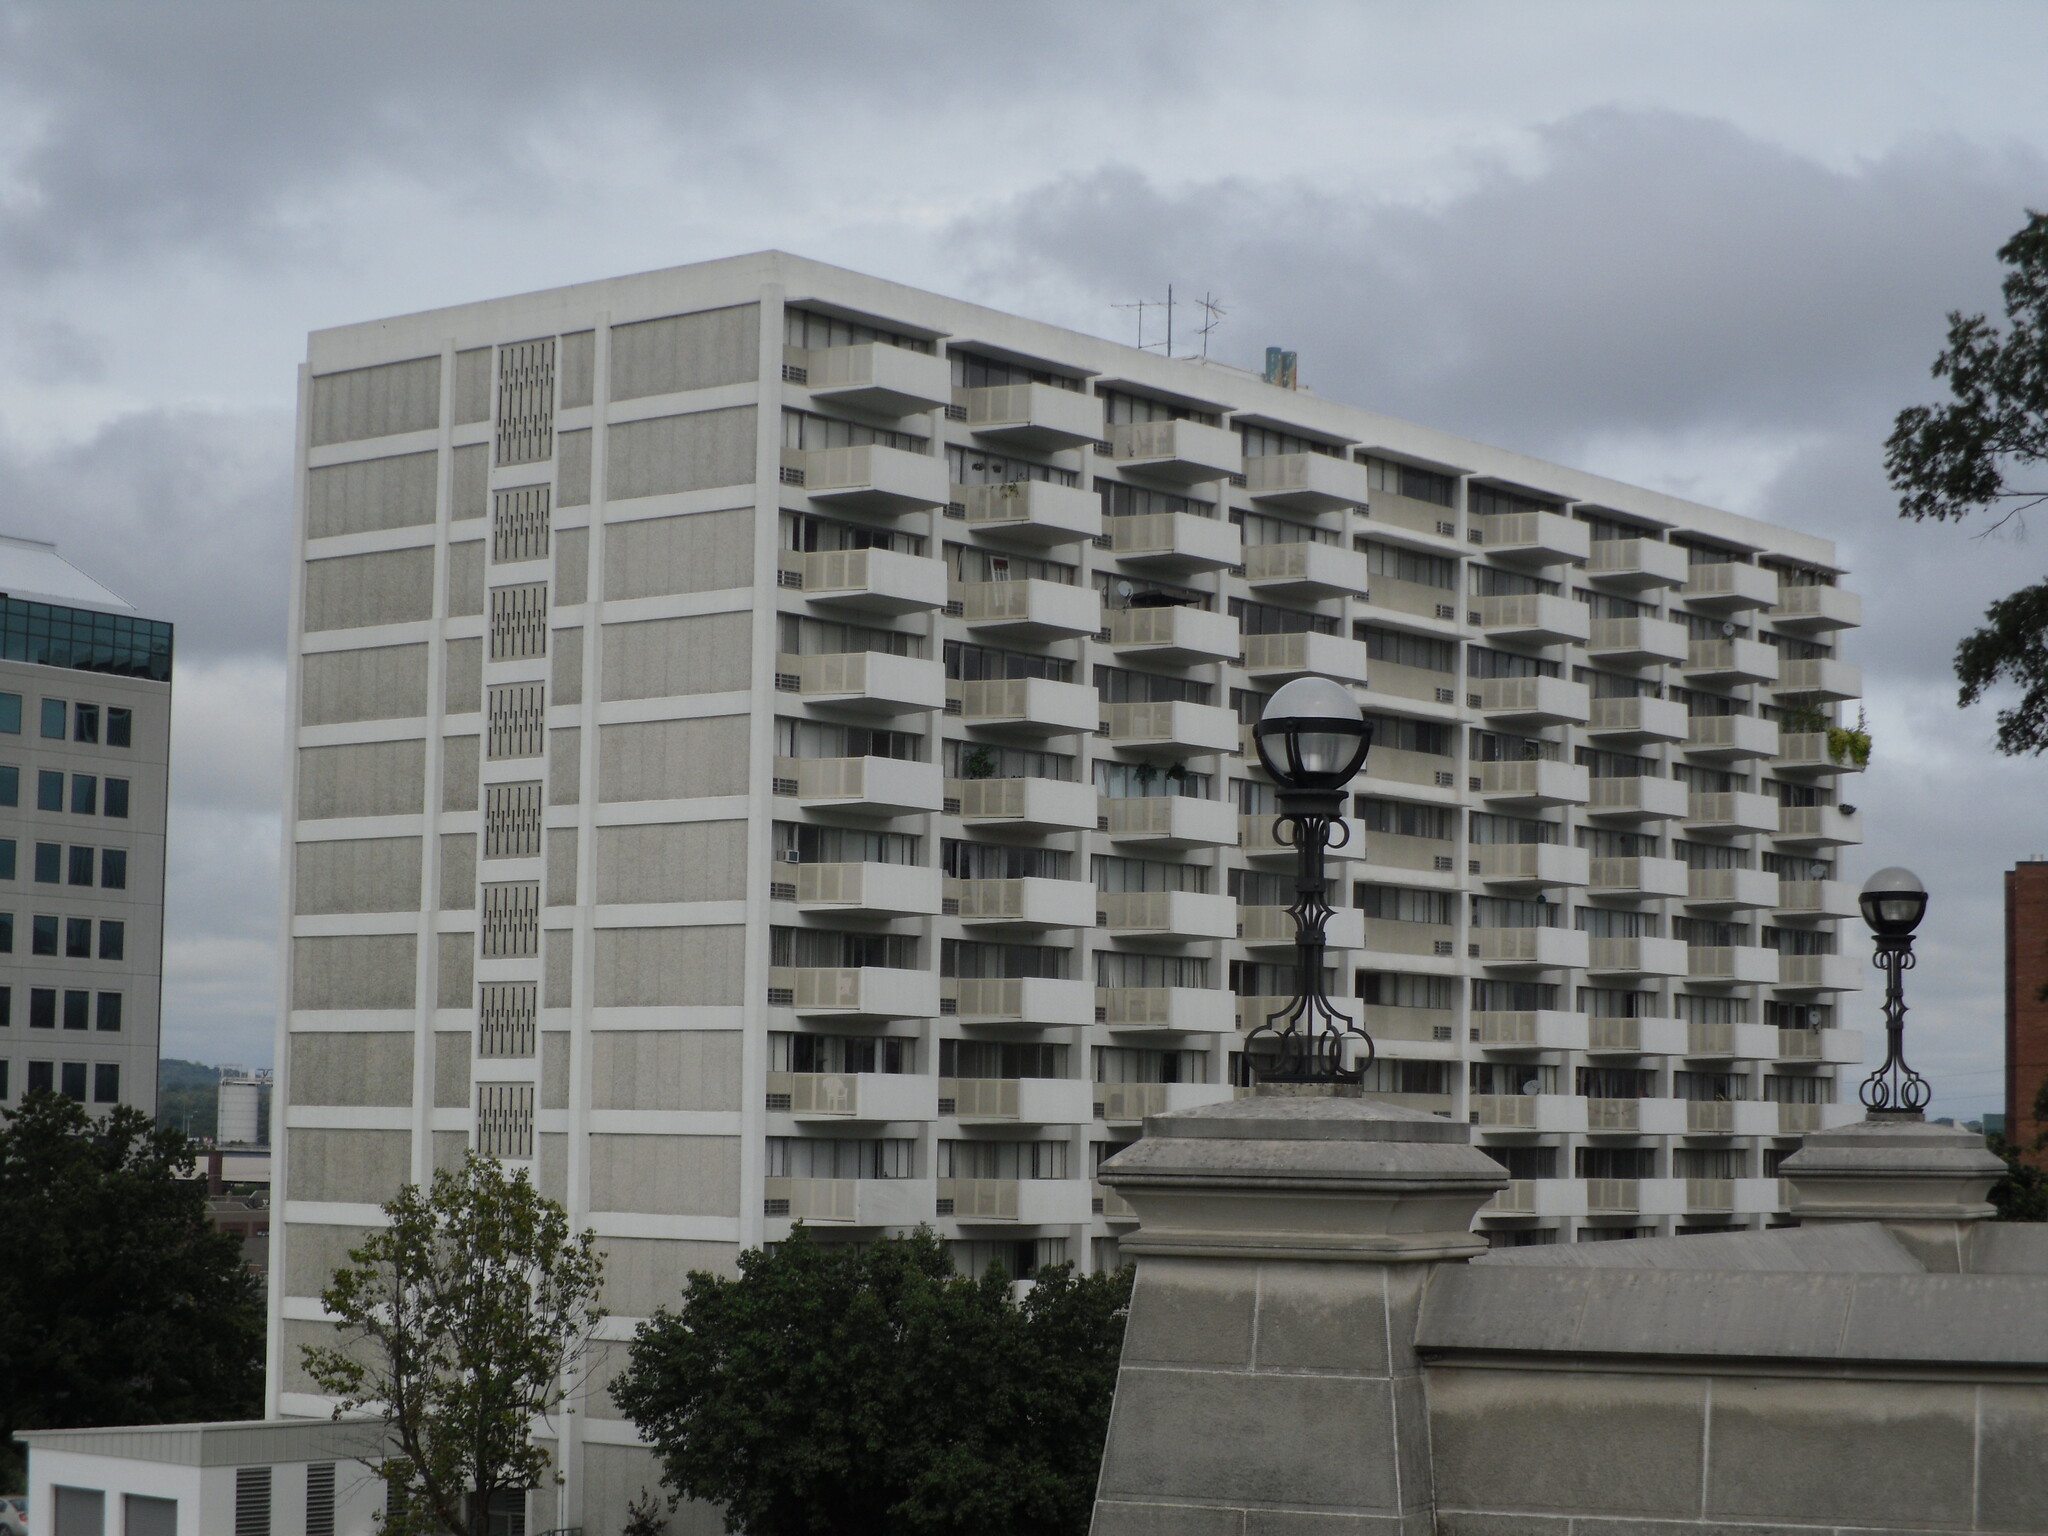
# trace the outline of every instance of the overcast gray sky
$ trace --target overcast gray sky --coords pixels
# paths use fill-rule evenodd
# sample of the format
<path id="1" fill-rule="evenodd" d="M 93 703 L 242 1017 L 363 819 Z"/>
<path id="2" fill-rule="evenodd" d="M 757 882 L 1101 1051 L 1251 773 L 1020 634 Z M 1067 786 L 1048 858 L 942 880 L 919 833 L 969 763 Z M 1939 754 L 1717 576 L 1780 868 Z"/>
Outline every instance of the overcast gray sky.
<path id="1" fill-rule="evenodd" d="M 1949 308 L 1996 305 L 1996 246 L 2048 197 L 2048 8 L 2035 3 L 1271 3 L 461 4 L 303 3 L 0 4 L 0 529 L 58 538 L 68 556 L 180 631 L 165 1052 L 204 1060 L 268 1062 L 275 994 L 283 627 L 294 369 L 311 328 L 773 246 L 1125 340 L 1134 298 L 1213 291 L 1228 312 L 1213 348 L 1246 363 L 1272 342 L 1300 350 L 1303 382 L 1323 393 L 1818 532 L 1840 542 L 1871 621 L 1849 652 L 1865 665 L 1876 760 L 1853 789 L 1871 839 L 1850 874 L 1895 861 L 1918 867 L 1935 894 L 1914 986 L 1916 1055 L 1946 1113 L 1996 1107 L 2001 1053 L 2000 870 L 2048 845 L 2048 764 L 1999 759 L 1987 710 L 1957 712 L 1947 657 L 1991 597 L 2040 573 L 2034 545 L 1896 522 L 1879 465 L 1891 413 L 1934 395 L 1926 375 Z"/>

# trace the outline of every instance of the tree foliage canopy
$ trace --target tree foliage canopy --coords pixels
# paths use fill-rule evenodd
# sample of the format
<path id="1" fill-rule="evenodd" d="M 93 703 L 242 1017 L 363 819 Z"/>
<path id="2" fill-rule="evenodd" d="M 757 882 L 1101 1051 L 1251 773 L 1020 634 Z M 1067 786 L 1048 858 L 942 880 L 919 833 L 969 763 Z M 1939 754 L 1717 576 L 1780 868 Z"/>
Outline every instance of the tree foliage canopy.
<path id="1" fill-rule="evenodd" d="M 756 1536 L 1079 1536 L 1087 1530 L 1130 1292 L 1129 1272 L 1078 1277 L 1066 1266 L 1042 1269 L 1021 1301 L 998 1266 L 978 1278 L 956 1274 L 946 1249 L 928 1229 L 862 1246 L 816 1243 L 799 1227 L 786 1244 L 741 1254 L 738 1279 L 693 1272 L 679 1306 L 642 1324 L 612 1396 L 663 1458 L 665 1482 L 674 1495 L 723 1504 L 728 1529 Z"/>
<path id="2" fill-rule="evenodd" d="M 336 1416 L 368 1410 L 391 1420 L 395 1454 L 378 1468 L 393 1492 L 385 1536 L 486 1536 L 487 1512 L 496 1493 L 537 1487 L 550 1471 L 547 1452 L 530 1437 L 533 1419 L 550 1414 L 579 1383 L 577 1375 L 589 1337 L 604 1313 L 596 1301 L 603 1272 L 592 1231 L 572 1236 L 562 1208 L 536 1193 L 523 1169 L 510 1177 L 497 1162 L 470 1154 L 459 1170 L 437 1170 L 429 1192 L 410 1184 L 382 1207 L 388 1226 L 372 1234 L 321 1294 L 324 1306 L 341 1321 L 339 1347 L 303 1347 L 306 1370 L 321 1390 L 337 1398 Z"/>
<path id="3" fill-rule="evenodd" d="M 264 1326 L 261 1284 L 243 1265 L 240 1239 L 214 1230 L 208 1219 L 206 1181 L 197 1177 L 187 1139 L 124 1105 L 97 1119 L 71 1099 L 38 1090 L 0 1118 L 0 1223 L 9 1245 L 0 1284 L 0 1447 L 23 1429 L 173 1422 L 253 1416 L 261 1412 Z"/>
<path id="4" fill-rule="evenodd" d="M 2048 500 L 2048 214 L 2030 211 L 2027 224 L 1997 252 L 2008 271 L 2002 285 L 2007 324 L 2003 333 L 1984 316 L 1950 312 L 1947 344 L 1931 367 L 1934 378 L 1947 380 L 1953 399 L 1945 405 L 1911 407 L 1899 413 L 1887 443 L 1886 466 L 1904 518 L 1948 521 L 1996 507 L 1999 525 Z M 1998 713 L 1998 745 L 2005 754 L 2037 754 L 2048 749 L 2048 581 L 2016 591 L 1987 608 L 1985 625 L 1959 643 L 1954 662 L 1962 705 L 1972 704 L 2001 681 L 2020 688 L 2020 702 Z"/>

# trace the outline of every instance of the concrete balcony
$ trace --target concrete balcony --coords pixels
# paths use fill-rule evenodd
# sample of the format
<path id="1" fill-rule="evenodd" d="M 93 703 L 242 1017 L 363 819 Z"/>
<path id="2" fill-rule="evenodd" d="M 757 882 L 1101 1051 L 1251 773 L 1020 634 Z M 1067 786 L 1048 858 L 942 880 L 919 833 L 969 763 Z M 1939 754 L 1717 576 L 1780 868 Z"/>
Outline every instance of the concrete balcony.
<path id="1" fill-rule="evenodd" d="M 814 503 L 891 515 L 942 507 L 948 499 L 949 479 L 943 459 L 879 444 L 854 447 L 783 451 L 781 461 L 783 484 L 801 487 Z"/>
<path id="2" fill-rule="evenodd" d="M 1032 778 L 988 778 L 945 780 L 946 800 L 964 822 L 974 825 L 995 826 L 1034 833 L 1088 830 L 1094 828 L 1096 797 L 1092 784 Z"/>
<path id="3" fill-rule="evenodd" d="M 953 600 L 958 602 L 960 621 L 979 636 L 1045 642 L 1095 634 L 1101 627 L 1100 595 L 1091 588 L 1036 579 L 961 584 L 953 590 Z"/>
<path id="4" fill-rule="evenodd" d="M 1682 1180 L 1684 1208 L 1688 1214 L 1733 1214 L 1736 1209 L 1736 1181 L 1732 1179 L 1706 1178 L 1687 1178 Z"/>
<path id="5" fill-rule="evenodd" d="M 1841 955 L 1810 955 L 1780 954 L 1777 986 L 1784 990 L 1838 992 L 1861 990 L 1863 985 L 1863 962 L 1856 957 Z"/>
<path id="6" fill-rule="evenodd" d="M 1773 682 L 1779 675 L 1779 657 L 1775 649 L 1758 641 L 1730 637 L 1690 641 L 1683 669 L 1689 683 L 1723 686 Z"/>
<path id="7" fill-rule="evenodd" d="M 1559 514 L 1544 512 L 1521 512 L 1471 519 L 1470 527 L 1479 536 L 1473 541 L 1497 558 L 1521 565 L 1542 566 L 1585 561 L 1590 557 L 1591 544 L 1588 526 Z"/>
<path id="8" fill-rule="evenodd" d="M 951 999 L 942 999 L 941 1011 L 966 1026 L 1012 1026 L 1033 1028 L 1078 1027 L 1094 1022 L 1096 994 L 1092 985 L 1085 981 L 1035 977 L 1018 978 L 962 978 L 941 984 L 952 989 Z"/>
<path id="9" fill-rule="evenodd" d="M 1110 1223 L 1131 1223 L 1137 1220 L 1136 1211 L 1127 1200 L 1105 1185 L 1097 1183 L 1091 1185 L 1093 1213 Z"/>
<path id="10" fill-rule="evenodd" d="M 1688 718 L 1684 705 L 1673 701 L 1637 696 L 1593 699 L 1585 729 L 1588 736 L 1617 741 L 1676 742 L 1687 738 Z"/>
<path id="11" fill-rule="evenodd" d="M 1090 1185 L 1075 1179 L 1025 1179 L 1021 1180 L 939 1179 L 936 1185 L 936 1214 L 964 1224 L 1071 1225 L 1087 1222 L 1092 1215 Z"/>
<path id="12" fill-rule="evenodd" d="M 806 967 L 772 967 L 769 984 L 771 1005 L 791 1006 L 799 1016 L 879 1019 L 928 1018 L 938 1013 L 938 977 L 930 971 L 874 967 L 834 968 Z"/>
<path id="13" fill-rule="evenodd" d="M 1370 584 L 1365 555 L 1357 551 L 1319 542 L 1304 541 L 1250 546 L 1244 550 L 1245 582 L 1256 591 L 1307 601 L 1344 596 L 1365 597 Z"/>
<path id="14" fill-rule="evenodd" d="M 1236 844 L 1247 858 L 1296 858 L 1298 851 L 1290 844 L 1281 840 L 1276 829 L 1277 817 L 1269 814 L 1236 817 Z M 1327 850 L 1331 860 L 1362 861 L 1366 856 L 1366 835 L 1362 822 L 1348 817 L 1342 819 L 1345 839 L 1340 845 Z"/>
<path id="15" fill-rule="evenodd" d="M 1777 1031 L 1770 1026 L 1704 1021 L 1686 1024 L 1681 1054 L 1691 1059 L 1709 1059 L 1720 1058 L 1769 1061 L 1777 1059 Z"/>
<path id="16" fill-rule="evenodd" d="M 1637 776 L 1591 780 L 1585 814 L 1615 821 L 1639 821 L 1676 818 L 1685 814 L 1687 806 L 1686 787 L 1674 780 Z"/>
<path id="17" fill-rule="evenodd" d="M 1687 890 L 1683 893 L 1688 907 L 1709 910 L 1767 909 L 1775 907 L 1779 893 L 1777 876 L 1771 870 L 1729 869 L 1690 869 Z"/>
<path id="18" fill-rule="evenodd" d="M 1549 677 L 1490 678 L 1479 681 L 1479 709 L 1490 721 L 1508 724 L 1539 726 L 1586 722 L 1590 714 L 1590 698 L 1587 685 Z"/>
<path id="19" fill-rule="evenodd" d="M 1243 464 L 1247 493 L 1252 501 L 1307 512 L 1322 512 L 1367 503 L 1370 493 L 1365 465 L 1329 455 L 1313 453 L 1292 453 L 1249 458 Z"/>
<path id="20" fill-rule="evenodd" d="M 1084 1080 L 1049 1078 L 941 1078 L 937 1080 L 937 1115 L 967 1122 L 1063 1125 L 1085 1125 L 1093 1120 L 1094 1085 Z"/>
<path id="21" fill-rule="evenodd" d="M 1551 1094 L 1471 1094 L 1468 1103 L 1468 1117 L 1471 1125 L 1486 1132 L 1528 1132 L 1542 1134 L 1562 1134 L 1583 1133 L 1586 1127 L 1585 1100 L 1576 1097 Z"/>
<path id="22" fill-rule="evenodd" d="M 942 777 L 938 765 L 875 757 L 799 759 L 776 757 L 773 766 L 772 793 L 791 797 L 806 808 L 844 811 L 864 815 L 893 816 L 939 811 L 945 795 Z"/>
<path id="23" fill-rule="evenodd" d="M 1779 590 L 1775 573 L 1756 566 L 1736 563 L 1693 565 L 1678 595 L 1689 604 L 1705 611 L 1732 611 L 1772 607 L 1777 602 Z"/>
<path id="24" fill-rule="evenodd" d="M 1687 552 L 1681 547 L 1651 539 L 1619 539 L 1592 542 L 1586 564 L 1587 578 L 1608 586 L 1631 589 L 1684 586 L 1690 570 Z"/>
<path id="25" fill-rule="evenodd" d="M 1825 1111 L 1831 1107 L 1818 1103 L 1777 1103 L 1774 1107 L 1777 1113 L 1777 1125 L 1774 1133 L 1780 1136 L 1808 1134 L 1826 1128 Z"/>
<path id="26" fill-rule="evenodd" d="M 936 1097 L 933 1080 L 921 1074 L 768 1073 L 766 1084 L 768 1111 L 786 1113 L 796 1120 L 871 1123 L 925 1121 L 936 1115 Z"/>
<path id="27" fill-rule="evenodd" d="M 1692 756 L 1710 759 L 1736 759 L 1772 757 L 1777 754 L 1780 744 L 1779 728 L 1774 721 L 1736 715 L 1708 716 L 1689 717 L 1685 749 Z"/>
<path id="28" fill-rule="evenodd" d="M 1651 857 L 1594 859 L 1590 864 L 1589 895 L 1633 900 L 1660 899 L 1685 896 L 1688 888 L 1688 869 L 1682 860 Z"/>
<path id="29" fill-rule="evenodd" d="M 1677 939 L 1647 937 L 1625 938 L 1596 938 L 1589 941 L 1588 972 L 1606 977 L 1682 977 L 1689 973 L 1687 946 Z"/>
<path id="30" fill-rule="evenodd" d="M 1685 815 L 1687 830 L 1722 834 L 1771 833 L 1778 831 L 1780 806 L 1773 797 L 1742 791 L 1688 794 Z"/>
<path id="31" fill-rule="evenodd" d="M 938 409 L 951 401 L 950 364 L 943 358 L 882 343 L 859 344 L 807 350 L 798 365 L 806 369 L 808 386 L 814 399 L 827 400 L 886 416 L 901 417 Z"/>
<path id="32" fill-rule="evenodd" d="M 1693 946 L 1689 949 L 1687 974 L 1693 981 L 1718 984 L 1775 984 L 1778 979 L 1778 957 L 1774 951 L 1745 946 Z"/>
<path id="33" fill-rule="evenodd" d="M 1594 658 L 1632 667 L 1685 662 L 1689 654 L 1686 632 L 1682 626 L 1665 620 L 1639 616 L 1635 617 L 1597 620 L 1592 624 L 1587 653 Z"/>
<path id="34" fill-rule="evenodd" d="M 1536 593 L 1479 597 L 1476 601 L 1479 626 L 1488 639 L 1540 646 L 1586 642 L 1595 629 L 1587 605 L 1565 597 Z"/>
<path id="35" fill-rule="evenodd" d="M 1857 763 L 1845 748 L 1838 757 L 1828 735 L 1822 731 L 1784 734 L 1780 739 L 1777 766 L 1780 771 L 1810 774 L 1845 774 L 1865 771 L 1865 765 Z"/>
<path id="36" fill-rule="evenodd" d="M 1655 1018 L 1596 1016 L 1588 1019 L 1587 1052 L 1598 1054 L 1641 1055 L 1668 1055 L 1682 1053 L 1685 1037 L 1685 1026 L 1681 1021 Z"/>
<path id="37" fill-rule="evenodd" d="M 1237 908 L 1238 922 L 1236 936 L 1250 947 L 1293 947 L 1296 940 L 1295 924 L 1290 909 L 1284 907 L 1243 905 Z M 1333 950 L 1358 950 L 1365 948 L 1365 926 L 1363 913 L 1355 908 L 1337 908 L 1326 923 L 1326 943 Z"/>
<path id="38" fill-rule="evenodd" d="M 1860 814 L 1852 814 L 1839 806 L 1781 806 L 1779 825 L 1774 829 L 1781 844 L 1808 846 L 1834 846 L 1859 844 L 1863 841 Z"/>
<path id="39" fill-rule="evenodd" d="M 1182 795 L 1157 796 L 1102 798 L 1098 803 L 1100 830 L 1112 841 L 1162 849 L 1232 846 L 1239 838 L 1239 819 L 1231 802 L 1204 800 Z"/>
<path id="40" fill-rule="evenodd" d="M 1182 606 L 1111 609 L 1107 615 L 1108 644 L 1122 659 L 1147 658 L 1180 666 L 1237 660 L 1242 651 L 1242 639 L 1237 621 L 1227 614 Z"/>
<path id="41" fill-rule="evenodd" d="M 1233 1089 L 1227 1084 L 1188 1083 L 1097 1083 L 1093 1085 L 1095 1117 L 1108 1124 L 1128 1124 L 1140 1122 L 1147 1116 L 1194 1108 L 1205 1104 L 1228 1101 L 1233 1095 Z"/>
<path id="42" fill-rule="evenodd" d="M 793 886 L 795 903 L 801 911 L 817 913 L 857 913 L 876 916 L 936 916 L 941 910 L 940 874 L 936 869 L 906 864 L 822 862 L 775 866 L 778 879 Z"/>
<path id="43" fill-rule="evenodd" d="M 944 708 L 946 688 L 942 665 L 938 661 L 872 652 L 777 656 L 776 667 L 778 690 L 793 693 L 805 703 L 881 715 L 892 715 Z"/>
<path id="44" fill-rule="evenodd" d="M 885 549 L 820 551 L 784 558 L 786 570 L 793 569 L 805 598 L 814 603 L 878 613 L 897 614 L 941 609 L 947 601 L 946 569 L 942 561 Z"/>
<path id="45" fill-rule="evenodd" d="M 1097 989 L 1096 994 L 1096 1019 L 1109 1028 L 1188 1034 L 1229 1034 L 1235 1032 L 1235 999 L 1226 991 L 1208 988 L 1162 987 Z"/>
<path id="46" fill-rule="evenodd" d="M 1231 753 L 1237 748 L 1239 736 L 1237 719 L 1230 710 L 1215 706 L 1177 701 L 1107 704 L 1101 711 L 1101 729 L 1111 746 L 1127 751 L 1173 756 Z"/>
<path id="47" fill-rule="evenodd" d="M 1109 460 L 1126 472 L 1164 481 L 1186 483 L 1219 480 L 1245 471 L 1239 436 L 1230 430 L 1187 420 L 1113 424 L 1108 428 Z"/>
<path id="48" fill-rule="evenodd" d="M 1502 1217 L 1565 1218 L 1584 1214 L 1577 1181 L 1559 1178 L 1512 1180 L 1478 1213 L 1481 1217 Z"/>
<path id="49" fill-rule="evenodd" d="M 1586 1133 L 1593 1135 L 1666 1135 L 1682 1133 L 1684 1125 L 1684 1111 L 1679 1101 L 1653 1098 L 1587 1098 L 1586 1103 Z"/>
<path id="50" fill-rule="evenodd" d="M 977 437 L 1004 445 L 1044 452 L 1064 450 L 1100 440 L 1104 428 L 1102 401 L 1083 392 L 1039 383 L 957 389 L 952 392 L 951 403 L 964 412 L 968 430 Z"/>
<path id="51" fill-rule="evenodd" d="M 1151 891 L 1147 892 L 1098 892 L 1095 899 L 1096 925 L 1112 934 L 1150 937 L 1189 942 L 1237 937 L 1238 906 L 1230 897 L 1192 892 Z"/>
<path id="52" fill-rule="evenodd" d="M 1136 568 L 1185 573 L 1227 568 L 1242 565 L 1245 553 L 1239 528 L 1223 519 L 1178 512 L 1161 512 L 1111 518 L 1106 521 L 1113 558 Z"/>
<path id="53" fill-rule="evenodd" d="M 1781 1029 L 1777 1031 L 1778 1039 L 1777 1060 L 1781 1062 L 1825 1062 L 1840 1065 L 1857 1064 L 1863 1059 L 1863 1041 L 1860 1031 L 1844 1029 Z"/>
<path id="54" fill-rule="evenodd" d="M 1101 498 L 1088 490 L 1040 481 L 1019 481 L 994 484 L 952 485 L 952 502 L 971 532 L 1001 538 L 1017 544 L 1047 547 L 1095 539 L 1102 534 Z"/>
<path id="55" fill-rule="evenodd" d="M 1587 1017 L 1581 1014 L 1547 1010 L 1474 1012 L 1469 1021 L 1473 1043 L 1487 1051 L 1582 1051 L 1586 1049 L 1588 1036 Z"/>
<path id="56" fill-rule="evenodd" d="M 1831 586 L 1812 586 L 1792 587 L 1780 586 L 1777 603 L 1769 610 L 1768 617 L 1782 629 L 1804 631 L 1834 630 L 1860 626 L 1862 620 L 1860 595 L 1854 592 Z"/>
<path id="57" fill-rule="evenodd" d="M 1306 632 L 1245 636 L 1243 667 L 1249 677 L 1264 681 L 1276 681 L 1307 675 L 1316 675 L 1358 685 L 1366 684 L 1369 658 L 1366 644 L 1340 636 Z"/>
<path id="58" fill-rule="evenodd" d="M 1586 887 L 1590 878 L 1590 859 L 1586 850 L 1555 844 L 1483 844 L 1472 850 L 1479 877 L 1490 886 L 1526 888 Z"/>
<path id="59" fill-rule="evenodd" d="M 1678 1134 L 1693 1136 L 1769 1136 L 1777 1134 L 1778 1118 L 1776 1105 L 1756 1102 L 1720 1100 L 1687 1100 L 1678 1102 L 1683 1104 L 1686 1119 Z"/>
<path id="60" fill-rule="evenodd" d="M 1589 942 L 1586 934 L 1567 929 L 1553 928 L 1498 928 L 1474 930 L 1471 941 L 1476 953 L 1473 957 L 1482 965 L 1503 969 L 1584 969 L 1589 959 Z"/>
<path id="61" fill-rule="evenodd" d="M 959 718 L 967 725 L 985 728 L 999 728 L 1031 735 L 1061 735 L 1094 730 L 1100 721 L 1100 704 L 1095 690 L 1083 684 L 1028 677 L 1022 678 L 967 680 L 956 685 L 960 703 Z"/>
<path id="62" fill-rule="evenodd" d="M 964 925 L 994 925 L 1048 930 L 1083 927 L 1091 925 L 1093 887 L 1086 882 L 1032 877 L 946 881 L 944 893 L 949 915 L 956 915 Z"/>
<path id="63" fill-rule="evenodd" d="M 1585 1206 L 1589 1215 L 1634 1215 L 1640 1213 L 1642 1206 L 1640 1182 L 1632 1179 L 1588 1179 L 1581 1181 L 1585 1188 Z"/>
<path id="64" fill-rule="evenodd" d="M 1833 880 L 1781 880 L 1773 907 L 1780 918 L 1807 919 L 1845 919 L 1861 916 L 1857 888 L 1849 882 Z"/>
<path id="65" fill-rule="evenodd" d="M 1584 767 L 1552 760 L 1524 760 L 1478 764 L 1479 794 L 1490 802 L 1535 807 L 1585 803 L 1589 792 L 1588 772 Z"/>
<path id="66" fill-rule="evenodd" d="M 929 1179 L 830 1179 L 769 1177 L 763 1184 L 766 1215 L 814 1225 L 857 1227 L 913 1226 L 928 1219 L 935 1184 Z"/>
<path id="67" fill-rule="evenodd" d="M 1863 690 L 1860 668 L 1832 658 L 1807 658 L 1784 661 L 1772 689 L 1773 693 L 1780 695 L 1796 695 L 1819 702 L 1840 702 L 1861 697 Z"/>

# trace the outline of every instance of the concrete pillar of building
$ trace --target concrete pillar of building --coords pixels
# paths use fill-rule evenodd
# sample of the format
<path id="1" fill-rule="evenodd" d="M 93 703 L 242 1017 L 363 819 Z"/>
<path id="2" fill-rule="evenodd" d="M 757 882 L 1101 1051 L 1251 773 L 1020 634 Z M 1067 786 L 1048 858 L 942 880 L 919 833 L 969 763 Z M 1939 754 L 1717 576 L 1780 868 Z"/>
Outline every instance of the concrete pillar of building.
<path id="1" fill-rule="evenodd" d="M 1967 1268 L 1967 1237 L 1972 1226 L 1996 1214 L 1984 1197 L 2007 1168 L 1986 1146 L 1983 1135 L 1954 1126 L 1929 1123 L 1917 1112 L 1870 1112 L 1863 1121 L 1806 1136 L 1803 1147 L 1780 1165 L 1780 1173 L 1791 1185 L 1790 1213 L 1804 1225 L 1850 1222 L 1881 1222 L 1931 1269 L 1954 1273 Z"/>
<path id="2" fill-rule="evenodd" d="M 1413 1346 L 1416 1313 L 1433 1264 L 1467 1259 L 1487 1246 L 1471 1229 L 1476 1210 L 1508 1181 L 1500 1166 L 1470 1144 L 1467 1125 L 1349 1094 L 1268 1089 L 1249 1097 L 1147 1119 L 1144 1138 L 1104 1164 L 1100 1177 L 1135 1207 L 1141 1225 L 1120 1246 L 1138 1271 L 1094 1512 L 1093 1536 L 1249 1536 L 1286 1529 L 1427 1536 L 1433 1524 L 1423 1384 Z"/>

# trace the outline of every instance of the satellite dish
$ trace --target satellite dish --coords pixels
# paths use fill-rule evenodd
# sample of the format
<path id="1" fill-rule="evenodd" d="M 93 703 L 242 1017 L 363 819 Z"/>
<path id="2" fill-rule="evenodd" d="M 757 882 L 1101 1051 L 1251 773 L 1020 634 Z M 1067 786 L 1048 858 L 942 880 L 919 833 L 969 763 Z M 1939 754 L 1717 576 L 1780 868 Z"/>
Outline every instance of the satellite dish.
<path id="1" fill-rule="evenodd" d="M 1116 587 L 1117 594 L 1123 605 L 1128 607 L 1135 591 L 1133 584 L 1128 580 L 1119 580 Z"/>
<path id="2" fill-rule="evenodd" d="M 1732 637 L 1736 635 L 1737 631 L 1737 626 L 1731 621 L 1724 621 L 1721 626 L 1721 632 L 1724 637 Z"/>
<path id="3" fill-rule="evenodd" d="M 1541 1089 L 1540 1081 L 1534 1077 L 1524 1081 L 1521 1091 L 1526 1096 L 1540 1095 Z"/>

